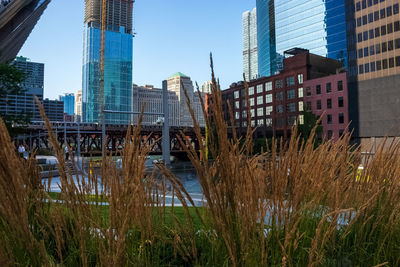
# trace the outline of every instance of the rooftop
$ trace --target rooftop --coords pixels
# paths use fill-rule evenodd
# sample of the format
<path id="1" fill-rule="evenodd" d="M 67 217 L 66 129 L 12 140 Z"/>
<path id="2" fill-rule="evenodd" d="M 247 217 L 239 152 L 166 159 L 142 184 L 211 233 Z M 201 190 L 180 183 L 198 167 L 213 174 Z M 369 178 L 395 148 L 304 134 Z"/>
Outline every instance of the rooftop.
<path id="1" fill-rule="evenodd" d="M 169 77 L 168 79 L 175 78 L 175 77 L 179 77 L 190 78 L 188 76 L 180 72 L 176 72 L 176 73 Z"/>

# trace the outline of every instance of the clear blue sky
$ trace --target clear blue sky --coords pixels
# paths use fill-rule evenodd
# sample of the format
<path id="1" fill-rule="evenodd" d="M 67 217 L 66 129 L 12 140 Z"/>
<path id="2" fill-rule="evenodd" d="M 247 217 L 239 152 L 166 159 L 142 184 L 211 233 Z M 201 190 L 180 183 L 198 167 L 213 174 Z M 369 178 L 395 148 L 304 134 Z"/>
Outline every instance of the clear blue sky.
<path id="1" fill-rule="evenodd" d="M 162 80 L 174 73 L 179 71 L 191 77 L 193 82 L 197 81 L 200 85 L 205 81 L 210 79 L 209 52 L 213 53 L 216 74 L 220 79 L 223 89 L 227 88 L 231 83 L 242 79 L 242 31 L 241 18 L 242 12 L 251 9 L 255 6 L 255 0 L 136 0 L 134 8 L 134 26 L 137 34 L 134 40 L 134 53 L 133 82 L 140 85 L 151 84 L 160 87 Z M 45 63 L 45 97 L 55 99 L 61 94 L 69 92 L 75 93 L 82 87 L 81 83 L 84 0 L 52 0 L 49 6 L 21 50 L 19 54 L 28 57 L 33 61 Z"/>

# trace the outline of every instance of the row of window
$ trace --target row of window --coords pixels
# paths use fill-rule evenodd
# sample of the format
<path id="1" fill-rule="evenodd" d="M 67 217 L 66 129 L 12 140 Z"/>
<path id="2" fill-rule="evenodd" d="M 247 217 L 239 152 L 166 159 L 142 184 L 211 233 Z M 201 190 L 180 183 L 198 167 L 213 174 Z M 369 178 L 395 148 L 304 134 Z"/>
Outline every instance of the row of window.
<path id="1" fill-rule="evenodd" d="M 343 81 L 341 80 L 339 81 L 337 81 L 337 91 L 343 91 Z M 332 86 L 331 82 L 327 82 L 329 83 L 326 83 L 326 93 L 331 93 L 332 91 Z M 321 85 L 316 85 L 316 89 L 315 93 L 316 95 L 320 95 L 322 91 L 321 89 Z M 308 97 L 312 96 L 312 92 L 311 87 L 307 87 L 306 90 L 306 96 Z"/>
<path id="2" fill-rule="evenodd" d="M 390 34 L 394 32 L 400 31 L 400 21 L 395 21 L 394 23 L 390 23 L 386 25 L 383 25 L 374 29 L 371 29 L 362 33 L 358 33 L 357 36 L 357 40 L 358 42 L 367 41 L 367 40 L 376 38 L 381 36 L 385 36 L 386 34 Z"/>
<path id="3" fill-rule="evenodd" d="M 372 23 L 379 20 L 379 19 L 383 19 L 387 17 L 389 17 L 393 15 L 399 14 L 399 4 L 394 4 L 396 5 L 386 7 L 386 8 L 381 9 L 367 15 L 365 15 L 356 19 L 357 25 L 357 27 L 368 24 L 368 23 Z"/>
<path id="4" fill-rule="evenodd" d="M 342 97 L 338 97 L 337 100 L 337 104 L 339 108 L 342 107 L 344 107 L 344 98 Z M 322 102 L 321 100 L 317 100 L 316 103 L 316 110 L 322 110 Z M 331 109 L 332 109 L 332 99 L 327 99 L 327 101 L 326 106 L 328 110 Z M 312 103 L 310 102 L 306 102 L 306 110 L 311 111 L 312 109 Z"/>
<path id="5" fill-rule="evenodd" d="M 249 94 L 250 96 L 255 94 L 263 93 L 264 91 L 264 85 L 259 83 L 256 87 L 252 86 L 253 87 L 249 87 Z M 285 78 L 286 86 L 288 87 L 293 86 L 296 84 L 295 80 L 295 76 L 290 76 Z M 284 81 L 282 80 L 275 80 L 274 84 L 275 89 L 282 89 L 284 86 Z M 272 81 L 270 81 L 265 83 L 265 91 L 268 92 L 273 90 L 273 85 Z M 242 91 L 234 91 L 234 98 L 237 99 L 241 96 L 244 97 L 245 95 L 244 89 L 240 90 Z M 303 84 L 304 79 L 303 74 L 298 74 L 297 77 L 297 83 L 299 84 Z"/>
<path id="6" fill-rule="evenodd" d="M 394 40 L 392 40 L 367 47 L 361 48 L 358 51 L 358 58 L 361 58 L 371 56 L 389 51 L 391 51 L 395 49 L 400 49 L 400 38 L 397 39 L 393 41 Z"/>
<path id="7" fill-rule="evenodd" d="M 305 124 L 304 123 L 304 115 L 299 115 L 298 117 L 296 116 L 290 116 L 286 118 L 288 119 L 282 118 L 277 118 L 275 122 L 276 126 L 278 127 L 282 127 L 285 125 L 291 126 L 295 125 L 297 121 L 301 125 Z M 264 123 L 264 119 L 252 120 L 251 121 L 251 127 L 261 126 L 272 127 L 272 118 L 266 118 Z M 236 127 L 242 126 L 243 127 L 247 127 L 247 121 L 243 121 L 242 123 L 236 122 Z"/>
<path id="8" fill-rule="evenodd" d="M 367 3 L 369 8 L 370 7 L 373 5 L 375 5 L 381 2 L 383 2 L 386 0 L 363 0 L 361 1 L 356 2 L 355 9 L 356 7 L 356 11 L 361 11 L 359 10 L 367 8 Z"/>
<path id="9" fill-rule="evenodd" d="M 367 73 L 372 72 L 388 69 L 389 68 L 400 67 L 400 56 L 398 56 L 394 58 L 392 57 L 388 59 L 378 60 L 378 61 L 359 65 L 359 74 Z"/>

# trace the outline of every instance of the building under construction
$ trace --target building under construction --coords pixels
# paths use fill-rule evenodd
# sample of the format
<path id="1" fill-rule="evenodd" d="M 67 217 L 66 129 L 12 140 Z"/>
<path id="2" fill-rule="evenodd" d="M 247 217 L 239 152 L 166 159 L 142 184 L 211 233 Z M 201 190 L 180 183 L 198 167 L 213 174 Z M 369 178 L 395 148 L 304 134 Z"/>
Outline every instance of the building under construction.
<path id="1" fill-rule="evenodd" d="M 102 105 L 101 101 L 103 100 L 105 110 L 111 110 L 117 112 L 112 114 L 109 113 L 105 115 L 105 122 L 108 124 L 126 124 L 130 123 L 130 113 L 132 109 L 132 82 L 133 48 L 133 32 L 132 28 L 133 0 L 106 0 L 106 12 L 104 40 L 104 56 L 103 61 L 101 56 L 102 46 L 102 13 L 103 0 L 85 0 L 85 21 L 83 65 L 82 118 L 84 122 L 101 123 L 101 111 Z M 104 94 L 102 93 L 104 85 Z"/>

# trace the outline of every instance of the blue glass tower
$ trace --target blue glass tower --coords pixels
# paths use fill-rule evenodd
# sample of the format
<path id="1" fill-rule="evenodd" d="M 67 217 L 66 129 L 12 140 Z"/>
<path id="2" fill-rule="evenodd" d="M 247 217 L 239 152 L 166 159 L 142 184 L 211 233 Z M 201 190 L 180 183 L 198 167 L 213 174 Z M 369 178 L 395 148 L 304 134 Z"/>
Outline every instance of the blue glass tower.
<path id="1" fill-rule="evenodd" d="M 108 124 L 126 124 L 130 123 L 130 116 L 132 101 L 132 77 L 133 55 L 132 16 L 132 4 L 128 1 L 108 1 L 107 10 L 111 12 L 107 17 L 107 22 L 105 36 L 104 86 L 104 109 L 122 113 L 105 114 L 105 122 Z M 100 88 L 100 57 L 101 37 L 100 22 L 101 6 L 99 0 L 94 0 L 90 1 L 86 1 L 86 13 L 84 35 L 83 70 L 82 111 L 82 122 L 100 122 L 101 117 Z"/>
<path id="2" fill-rule="evenodd" d="M 294 0 L 290 1 L 284 0 L 257 0 L 257 7 L 259 58 L 259 72 L 261 76 L 269 76 L 282 67 L 283 52 L 295 47 L 307 49 L 312 53 L 343 61 L 344 65 L 347 66 L 347 49 L 345 0 Z"/>
<path id="3" fill-rule="evenodd" d="M 75 109 L 74 111 L 75 102 L 75 98 L 74 94 L 66 94 L 64 95 L 59 97 L 59 100 L 64 102 L 64 113 L 66 113 L 68 115 L 74 115 Z"/>

